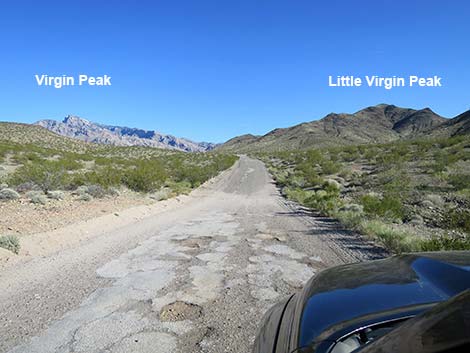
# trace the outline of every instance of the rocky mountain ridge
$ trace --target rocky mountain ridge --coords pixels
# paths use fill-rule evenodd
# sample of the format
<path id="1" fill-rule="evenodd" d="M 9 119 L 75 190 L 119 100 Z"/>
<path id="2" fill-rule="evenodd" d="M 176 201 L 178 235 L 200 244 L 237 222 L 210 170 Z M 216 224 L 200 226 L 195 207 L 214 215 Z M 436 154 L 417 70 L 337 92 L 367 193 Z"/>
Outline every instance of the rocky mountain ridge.
<path id="1" fill-rule="evenodd" d="M 170 135 L 162 134 L 156 131 L 118 126 L 112 126 L 95 123 L 77 116 L 69 115 L 61 121 L 45 119 L 34 123 L 60 135 L 69 137 L 88 142 L 121 146 L 142 146 L 171 149 L 189 152 L 202 152 L 212 150 L 216 145 L 212 143 L 202 142 L 195 142 L 185 138 L 181 138 Z"/>
<path id="2" fill-rule="evenodd" d="M 303 123 L 291 127 L 275 129 L 262 136 L 244 135 L 233 138 L 218 147 L 222 150 L 237 152 L 272 150 L 302 149 L 327 146 L 372 143 L 384 143 L 396 140 L 436 136 L 449 137 L 457 135 L 470 133 L 470 110 L 452 119 L 445 118 L 437 114 L 428 108 L 418 110 L 385 104 L 380 104 L 375 106 L 368 107 L 352 114 L 340 113 L 330 113 L 321 119 Z"/>

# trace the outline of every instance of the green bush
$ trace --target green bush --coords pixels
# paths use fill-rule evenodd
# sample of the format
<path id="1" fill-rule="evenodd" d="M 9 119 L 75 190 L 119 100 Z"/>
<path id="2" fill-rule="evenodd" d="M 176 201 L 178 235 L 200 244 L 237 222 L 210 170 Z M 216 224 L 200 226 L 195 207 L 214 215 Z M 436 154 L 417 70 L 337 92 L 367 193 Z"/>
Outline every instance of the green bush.
<path id="1" fill-rule="evenodd" d="M 54 200 L 63 200 L 65 197 L 65 193 L 59 190 L 53 190 L 55 191 L 50 191 L 47 193 L 47 197 Z"/>
<path id="2" fill-rule="evenodd" d="M 466 209 L 453 209 L 448 211 L 444 216 L 443 222 L 448 229 L 460 229 L 470 233 L 470 210 Z"/>
<path id="3" fill-rule="evenodd" d="M 17 191 L 7 188 L 3 188 L 5 189 L 0 190 L 0 200 L 15 200 L 19 198 L 20 196 Z"/>
<path id="4" fill-rule="evenodd" d="M 306 181 L 304 177 L 300 175 L 293 175 L 289 180 L 289 185 L 295 188 L 302 188 L 306 186 Z"/>
<path id="5" fill-rule="evenodd" d="M 82 193 L 84 194 L 80 194 L 78 198 L 79 201 L 83 201 L 87 202 L 92 200 L 93 198 L 90 194 L 86 193 Z"/>
<path id="6" fill-rule="evenodd" d="M 333 216 L 336 218 L 346 227 L 350 229 L 357 230 L 364 219 L 364 217 L 363 213 L 361 213 L 353 211 L 339 211 Z"/>
<path id="7" fill-rule="evenodd" d="M 418 239 L 410 235 L 405 232 L 397 230 L 379 220 L 363 221 L 360 226 L 360 230 L 363 234 L 367 235 L 383 244 L 386 248 L 396 253 L 419 251 L 421 249 Z"/>
<path id="8" fill-rule="evenodd" d="M 466 174 L 452 174 L 448 176 L 448 182 L 457 190 L 467 189 L 470 188 L 470 175 Z"/>
<path id="9" fill-rule="evenodd" d="M 127 169 L 123 174 L 123 183 L 132 190 L 140 192 L 150 192 L 160 188 L 163 184 L 167 177 L 166 173 L 163 167 L 157 161 L 147 162 L 149 163 L 143 162 L 139 163 L 136 167 L 131 169 Z"/>
<path id="10" fill-rule="evenodd" d="M 329 160 L 326 160 L 321 163 L 322 173 L 325 175 L 330 175 L 338 173 L 341 169 L 341 165 L 340 164 Z"/>
<path id="11" fill-rule="evenodd" d="M 402 220 L 405 212 L 401 200 L 391 195 L 385 195 L 382 199 L 378 196 L 373 195 L 369 194 L 370 195 L 364 195 L 360 200 L 365 212 L 369 215 L 382 217 L 387 219 L 398 220 Z"/>
<path id="12" fill-rule="evenodd" d="M 47 203 L 47 199 L 45 194 L 41 191 L 29 191 L 26 195 L 26 197 L 28 197 L 32 203 L 37 204 L 41 204 L 43 205 Z"/>
<path id="13" fill-rule="evenodd" d="M 342 206 L 342 202 L 339 198 L 339 190 L 335 186 L 331 186 L 329 183 L 324 190 L 320 190 L 314 193 L 304 201 L 305 205 L 311 208 L 319 211 L 327 215 L 331 215 L 338 211 Z"/>
<path id="14" fill-rule="evenodd" d="M 460 250 L 470 250 L 470 237 L 459 237 L 443 236 L 441 237 L 434 237 L 430 239 L 426 239 L 421 241 L 420 246 L 422 251 L 437 251 Z"/>
<path id="15" fill-rule="evenodd" d="M 172 192 L 171 188 L 167 187 L 164 187 L 149 196 L 151 197 L 150 198 L 155 200 L 158 201 L 162 201 L 167 199 L 171 196 Z"/>
<path id="16" fill-rule="evenodd" d="M 77 170 L 83 168 L 83 163 L 78 161 L 74 159 L 66 158 L 62 158 L 55 162 L 60 169 L 62 169 L 70 171 Z"/>
<path id="17" fill-rule="evenodd" d="M 86 193 L 90 195 L 94 198 L 103 198 L 105 197 L 107 193 L 105 189 L 100 185 L 95 185 L 97 184 L 93 185 L 89 185 L 88 184 Z"/>
<path id="18" fill-rule="evenodd" d="M 17 163 L 22 163 L 20 164 L 31 162 L 40 162 L 45 160 L 37 153 L 33 152 L 24 152 L 22 153 L 16 154 L 13 159 Z"/>
<path id="19" fill-rule="evenodd" d="M 19 185 L 25 183 L 33 183 L 40 187 L 45 192 L 56 189 L 62 188 L 65 184 L 66 176 L 65 170 L 59 165 L 55 163 L 49 163 L 45 161 L 45 162 L 38 164 L 32 163 L 28 163 L 18 168 L 9 178 L 9 184 L 14 185 Z"/>
<path id="20" fill-rule="evenodd" d="M 458 191 L 458 194 L 467 198 L 468 199 L 470 199 L 470 188 L 464 188 L 466 189 L 462 189 Z"/>
<path id="21" fill-rule="evenodd" d="M 203 167 L 191 165 L 192 166 L 181 166 L 181 169 L 177 172 L 177 176 L 176 181 L 180 182 L 184 181 L 189 182 L 192 188 L 196 187 L 200 185 L 207 180 L 216 174 L 215 170 L 207 166 Z"/>
<path id="22" fill-rule="evenodd" d="M 192 188 L 191 184 L 187 181 L 173 182 L 175 181 L 170 181 L 166 183 L 166 186 L 171 189 L 172 193 L 177 195 L 182 194 L 188 194 L 191 192 Z"/>
<path id="23" fill-rule="evenodd" d="M 283 191 L 286 196 L 289 200 L 292 200 L 297 202 L 303 205 L 305 205 L 305 201 L 313 195 L 316 193 L 312 191 L 307 191 L 300 188 L 286 187 Z"/>
<path id="24" fill-rule="evenodd" d="M 322 153 L 318 150 L 313 149 L 305 152 L 305 157 L 308 164 L 312 165 L 319 164 L 323 161 L 324 157 Z"/>
<path id="25" fill-rule="evenodd" d="M 20 249 L 20 244 L 19 239 L 17 236 L 13 235 L 4 235 L 0 236 L 0 247 L 1 247 L 13 252 L 13 253 L 18 254 Z"/>

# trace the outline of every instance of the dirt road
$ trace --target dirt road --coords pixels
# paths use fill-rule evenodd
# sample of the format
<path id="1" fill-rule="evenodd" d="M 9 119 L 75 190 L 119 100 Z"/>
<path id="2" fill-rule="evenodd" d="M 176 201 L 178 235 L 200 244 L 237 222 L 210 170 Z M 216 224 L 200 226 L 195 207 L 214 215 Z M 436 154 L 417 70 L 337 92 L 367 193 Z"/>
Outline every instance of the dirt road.
<path id="1" fill-rule="evenodd" d="M 184 205 L 87 240 L 77 246 L 6 269 L 0 276 L 0 352 L 110 353 L 233 352 L 249 352 L 260 320 L 267 308 L 284 296 L 298 289 L 315 273 L 328 266 L 384 256 L 380 250 L 363 242 L 355 235 L 342 231 L 329 220 L 314 217 L 282 199 L 261 162 L 244 157 L 214 183 L 199 190 Z"/>

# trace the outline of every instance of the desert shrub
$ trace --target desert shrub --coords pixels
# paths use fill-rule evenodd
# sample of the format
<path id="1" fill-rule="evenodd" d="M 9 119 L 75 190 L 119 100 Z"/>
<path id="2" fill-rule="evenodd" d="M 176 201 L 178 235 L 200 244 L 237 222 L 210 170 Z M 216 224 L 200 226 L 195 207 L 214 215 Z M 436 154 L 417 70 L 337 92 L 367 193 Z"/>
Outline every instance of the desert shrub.
<path id="1" fill-rule="evenodd" d="M 17 236 L 13 235 L 3 235 L 1 236 L 0 237 L 0 247 L 1 247 L 8 250 L 14 252 L 12 253 L 18 254 L 20 249 L 20 244 L 19 239 Z"/>
<path id="2" fill-rule="evenodd" d="M 88 186 L 84 185 L 80 185 L 82 186 L 77 187 L 75 191 L 74 190 L 74 194 L 81 196 L 87 194 L 88 194 Z"/>
<path id="3" fill-rule="evenodd" d="M 466 174 L 452 174 L 448 176 L 448 181 L 455 189 L 460 190 L 470 188 L 470 175 Z"/>
<path id="4" fill-rule="evenodd" d="M 444 206 L 445 202 L 441 195 L 435 194 L 429 194 L 424 197 L 424 200 L 430 201 L 434 207 L 435 206 L 440 207 Z"/>
<path id="5" fill-rule="evenodd" d="M 54 200 L 63 200 L 65 197 L 65 195 L 63 191 L 56 190 L 54 191 L 50 191 L 47 193 L 47 197 Z"/>
<path id="6" fill-rule="evenodd" d="M 316 193 L 313 191 L 309 191 L 303 190 L 299 188 L 286 187 L 283 191 L 288 199 L 291 200 L 298 202 L 301 204 L 305 204 L 306 199 L 307 199 Z"/>
<path id="7" fill-rule="evenodd" d="M 381 151 L 378 147 L 367 146 L 364 150 L 363 155 L 363 157 L 367 160 L 371 161 L 375 159 L 376 157 Z"/>
<path id="8" fill-rule="evenodd" d="M 75 185 L 92 184 L 99 185 L 105 188 L 115 187 L 120 186 L 123 182 L 124 176 L 122 170 L 109 165 L 93 171 L 75 177 Z"/>
<path id="9" fill-rule="evenodd" d="M 9 188 L 5 188 L 1 190 L 0 191 L 0 200 L 15 200 L 19 198 L 21 196 L 14 190 Z"/>
<path id="10" fill-rule="evenodd" d="M 379 167 L 384 168 L 388 168 L 391 166 L 402 163 L 402 158 L 399 154 L 387 152 L 382 150 L 376 157 L 376 163 Z"/>
<path id="11" fill-rule="evenodd" d="M 317 168 L 314 163 L 309 161 L 307 162 L 303 162 L 295 167 L 295 170 L 299 172 L 303 179 L 303 184 L 306 186 L 313 186 L 321 184 L 323 180 L 319 175 L 317 169 Z"/>
<path id="12" fill-rule="evenodd" d="M 19 184 L 16 188 L 17 191 L 21 193 L 23 193 L 34 190 L 40 190 L 40 187 L 34 183 L 32 182 L 24 182 L 26 183 Z"/>
<path id="13" fill-rule="evenodd" d="M 216 174 L 215 172 L 211 172 L 211 168 L 209 167 L 205 167 L 207 168 L 196 166 L 192 166 L 192 167 L 185 169 L 185 175 L 183 179 L 182 180 L 188 181 L 191 185 L 192 188 L 197 187 Z"/>
<path id="14" fill-rule="evenodd" d="M 420 249 L 420 245 L 418 239 L 405 232 L 394 229 L 389 225 L 377 220 L 363 221 L 360 226 L 360 231 L 372 238 L 377 240 L 387 248 L 396 253 L 419 251 Z"/>
<path id="15" fill-rule="evenodd" d="M 187 182 L 193 187 L 198 186 L 221 171 L 231 166 L 238 158 L 237 156 L 213 152 L 209 153 L 191 154 L 172 151 L 165 151 L 143 147 L 91 146 L 82 152 L 76 152 L 38 147 L 33 145 L 0 143 L 0 156 L 11 154 L 21 160 L 22 165 L 6 178 L 6 182 L 15 187 L 21 184 L 36 185 L 45 192 L 52 190 L 73 190 L 82 185 L 99 185 L 105 189 L 127 186 L 133 190 L 146 192 L 159 189 L 168 179 L 178 182 Z M 94 162 L 88 163 L 85 170 L 84 160 Z M 27 192 L 33 188 L 28 188 L 21 192 Z"/>
<path id="16" fill-rule="evenodd" d="M 306 185 L 306 181 L 304 177 L 300 175 L 293 175 L 289 180 L 289 185 L 290 185 L 295 188 L 302 188 Z"/>
<path id="17" fill-rule="evenodd" d="M 470 233 L 470 210 L 466 209 L 460 209 L 456 208 L 449 211 L 444 215 L 443 220 L 443 224 L 449 229 L 460 229 Z"/>
<path id="18" fill-rule="evenodd" d="M 325 160 L 321 163 L 322 173 L 325 175 L 330 175 L 338 173 L 341 169 L 341 165 L 338 163 L 334 162 L 330 160 Z"/>
<path id="19" fill-rule="evenodd" d="M 364 213 L 364 209 L 362 205 L 357 204 L 353 203 L 347 203 L 343 205 L 342 206 L 339 210 L 339 212 L 351 212 L 355 213 L 363 215 L 362 214 Z"/>
<path id="20" fill-rule="evenodd" d="M 212 163 L 216 172 L 219 172 L 226 169 L 227 169 L 233 165 L 238 159 L 239 157 L 235 155 L 221 154 L 216 154 L 213 156 Z M 203 153 L 202 156 L 204 155 Z"/>
<path id="21" fill-rule="evenodd" d="M 450 154 L 447 150 L 438 150 L 433 153 L 433 157 L 428 166 L 429 167 L 431 172 L 436 173 L 438 173 L 446 171 L 449 166 L 457 161 L 457 160 L 454 155 Z"/>
<path id="22" fill-rule="evenodd" d="M 321 185 L 324 181 L 322 177 L 320 177 L 316 171 L 312 171 L 310 174 L 306 174 L 304 177 L 306 181 L 306 185 L 309 186 L 316 186 Z"/>
<path id="23" fill-rule="evenodd" d="M 389 219 L 402 220 L 405 212 L 401 200 L 391 195 L 386 195 L 381 198 L 378 196 L 371 194 L 362 196 L 361 200 L 360 200 L 365 212 L 369 215 L 383 217 Z"/>
<path id="24" fill-rule="evenodd" d="M 32 162 L 41 162 L 44 160 L 38 153 L 32 152 L 25 152 L 27 153 L 22 153 L 16 154 L 13 158 L 16 163 L 25 164 L 23 163 Z"/>
<path id="25" fill-rule="evenodd" d="M 32 203 L 37 204 L 46 204 L 47 200 L 46 195 L 41 191 L 29 191 L 26 195 L 27 199 L 28 197 Z"/>
<path id="26" fill-rule="evenodd" d="M 341 188 L 341 184 L 337 181 L 333 179 L 329 179 L 325 180 L 323 185 L 323 189 L 331 193 L 337 193 L 339 196 L 339 192 Z"/>
<path id="27" fill-rule="evenodd" d="M 8 184 L 4 183 L 0 183 L 0 190 L 8 188 Z"/>
<path id="28" fill-rule="evenodd" d="M 76 172 L 78 173 L 68 174 L 66 175 L 64 184 L 63 189 L 66 190 L 75 190 L 79 187 L 88 184 L 97 182 L 93 179 L 89 178 L 89 173 L 94 173 L 92 172 Z"/>
<path id="29" fill-rule="evenodd" d="M 274 176 L 275 180 L 277 184 L 278 185 L 282 187 L 288 185 L 289 177 L 289 173 L 285 171 L 280 171 L 274 174 Z"/>
<path id="30" fill-rule="evenodd" d="M 188 194 L 190 193 L 192 189 L 191 184 L 187 181 L 182 181 L 176 182 L 172 181 L 168 181 L 165 186 L 169 188 L 172 192 L 173 193 L 177 195 L 182 194 Z"/>
<path id="31" fill-rule="evenodd" d="M 364 218 L 363 212 L 359 212 L 351 210 L 341 210 L 335 214 L 334 215 L 335 219 L 336 217 L 346 228 L 357 230 Z"/>
<path id="32" fill-rule="evenodd" d="M 361 156 L 361 154 L 356 146 L 346 146 L 348 147 L 344 147 L 342 152 L 341 155 L 342 159 L 345 161 L 349 162 L 354 161 L 360 158 Z"/>
<path id="33" fill-rule="evenodd" d="M 377 181 L 379 184 L 383 185 L 383 189 L 386 193 L 391 194 L 398 196 L 403 199 L 407 198 L 413 189 L 411 177 L 407 171 L 398 167 L 389 169 L 384 172 L 379 174 Z"/>
<path id="34" fill-rule="evenodd" d="M 165 171 L 163 167 L 157 162 L 149 163 L 141 162 L 134 168 L 126 170 L 123 175 L 123 180 L 124 184 L 132 190 L 140 192 L 148 192 L 152 191 L 161 187 L 167 176 Z"/>
<path id="35" fill-rule="evenodd" d="M 160 201 L 165 200 L 169 198 L 172 192 L 172 191 L 170 188 L 166 187 L 163 188 L 162 188 L 150 196 L 150 198 L 155 199 L 153 200 Z"/>
<path id="36" fill-rule="evenodd" d="M 309 197 L 304 200 L 304 204 L 309 207 L 316 210 L 328 215 L 334 214 L 336 212 L 342 207 L 342 203 L 339 197 L 339 191 L 336 187 L 331 184 L 327 184 L 325 189 L 317 191 Z"/>
<path id="37" fill-rule="evenodd" d="M 306 151 L 305 155 L 307 163 L 311 165 L 320 164 L 320 162 L 322 162 L 324 158 L 323 154 L 318 150 L 313 149 L 311 150 Z"/>
<path id="38" fill-rule="evenodd" d="M 109 195 L 115 197 L 120 196 L 121 193 L 120 192 L 117 188 L 111 187 L 107 189 L 108 196 Z"/>
<path id="39" fill-rule="evenodd" d="M 435 150 L 433 157 L 433 163 L 431 164 L 431 168 L 435 173 L 444 171 L 450 166 L 455 163 L 460 159 L 460 155 L 457 150 L 452 151 L 448 150 L 440 149 L 436 151 Z"/>
<path id="40" fill-rule="evenodd" d="M 58 169 L 62 169 L 71 171 L 81 169 L 83 168 L 83 163 L 72 158 L 66 158 L 64 157 L 55 162 L 55 165 L 56 163 Z"/>
<path id="41" fill-rule="evenodd" d="M 90 201 L 94 198 L 89 194 L 87 193 L 83 193 L 82 195 L 81 193 L 77 199 L 80 201 Z"/>
<path id="42" fill-rule="evenodd" d="M 87 188 L 86 193 L 90 195 L 94 198 L 101 198 L 105 197 L 107 193 L 105 189 L 100 185 L 88 185 Z"/>
<path id="43" fill-rule="evenodd" d="M 45 192 L 59 188 L 64 185 L 65 177 L 65 170 L 55 163 L 45 161 L 39 164 L 28 163 L 18 168 L 11 176 L 9 182 L 13 185 L 19 185 L 25 183 L 33 183 L 37 185 Z"/>
<path id="44" fill-rule="evenodd" d="M 470 250 L 470 239 L 468 236 L 464 237 L 459 237 L 445 236 L 437 237 L 437 236 L 429 239 L 425 239 L 420 242 L 420 251 L 436 251 L 459 250 Z"/>
<path id="45" fill-rule="evenodd" d="M 467 198 L 470 199 L 470 188 L 466 188 L 468 189 L 462 189 L 458 191 L 458 194 Z"/>

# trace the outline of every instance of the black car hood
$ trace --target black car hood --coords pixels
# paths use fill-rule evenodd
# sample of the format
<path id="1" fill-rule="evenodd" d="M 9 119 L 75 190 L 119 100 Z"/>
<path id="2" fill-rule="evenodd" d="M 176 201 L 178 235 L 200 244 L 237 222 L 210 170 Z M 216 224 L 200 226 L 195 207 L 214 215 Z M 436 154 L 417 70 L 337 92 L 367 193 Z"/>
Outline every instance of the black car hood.
<path id="1" fill-rule="evenodd" d="M 424 304 L 444 301 L 470 287 L 470 252 L 443 252 L 441 253 L 421 253 L 396 256 L 383 260 L 346 265 L 333 268 L 324 271 L 310 280 L 301 294 L 298 305 L 302 306 L 298 336 L 299 346 L 304 346 L 326 339 L 329 335 L 346 322 L 377 313 L 386 312 L 408 307 L 417 307 Z"/>

